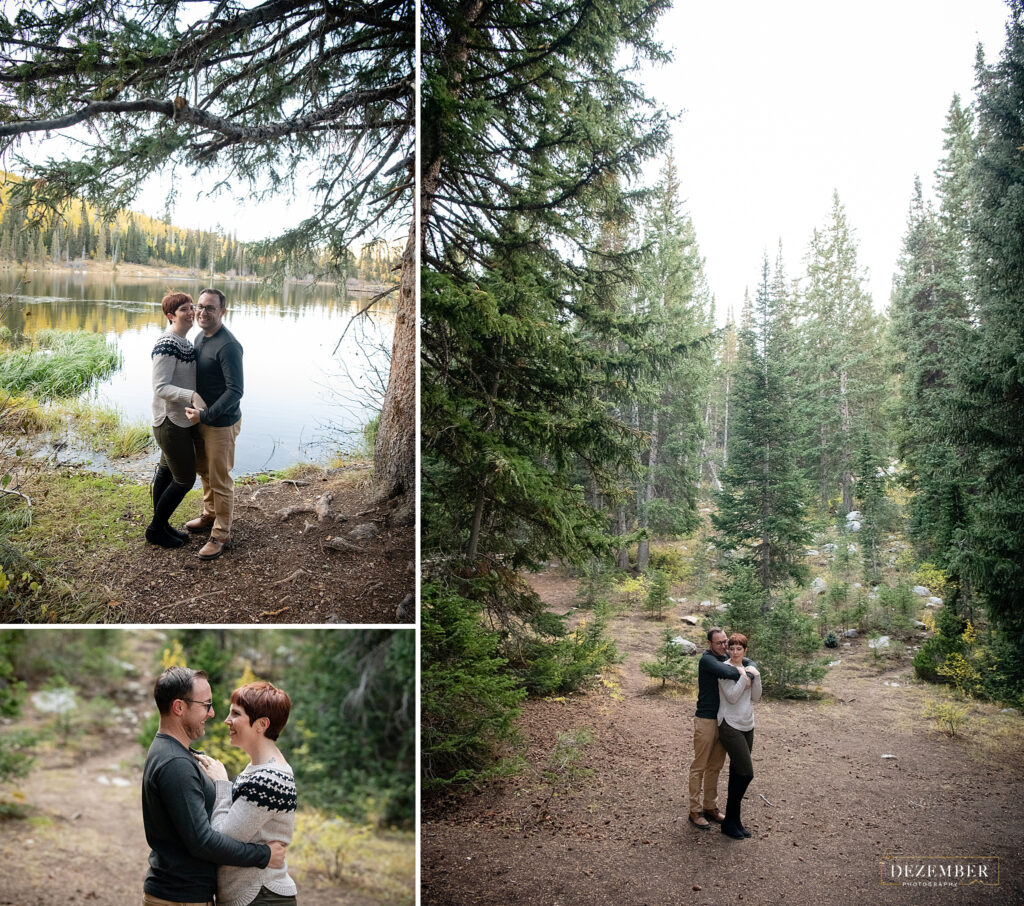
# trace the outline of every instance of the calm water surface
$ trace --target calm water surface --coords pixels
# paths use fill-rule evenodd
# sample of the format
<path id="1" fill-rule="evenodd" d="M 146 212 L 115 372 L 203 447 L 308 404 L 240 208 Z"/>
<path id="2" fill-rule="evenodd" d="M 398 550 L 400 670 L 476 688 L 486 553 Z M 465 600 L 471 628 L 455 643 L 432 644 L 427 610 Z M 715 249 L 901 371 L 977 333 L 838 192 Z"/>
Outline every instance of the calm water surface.
<path id="1" fill-rule="evenodd" d="M 334 452 L 358 447 L 362 428 L 380 408 L 394 326 L 393 308 L 377 307 L 372 316 L 349 321 L 368 301 L 364 295 L 344 298 L 340 286 L 288 287 L 276 290 L 246 282 L 224 281 L 213 283 L 227 295 L 228 312 L 224 322 L 243 346 L 245 390 L 242 402 L 242 428 L 237 442 L 235 475 L 280 468 L 299 462 L 325 462 Z M 112 280 L 110 275 L 31 272 L 26 283 L 18 272 L 0 272 L 0 292 L 13 299 L 0 320 L 17 334 L 31 334 L 46 328 L 97 332 L 116 342 L 124 360 L 120 370 L 85 394 L 83 398 L 118 408 L 130 420 L 152 421 L 151 349 L 166 325 L 159 301 L 171 289 L 197 295 L 210 283 L 172 277 L 156 278 L 133 276 L 129 269 Z M 194 341 L 199 328 L 188 334 Z"/>

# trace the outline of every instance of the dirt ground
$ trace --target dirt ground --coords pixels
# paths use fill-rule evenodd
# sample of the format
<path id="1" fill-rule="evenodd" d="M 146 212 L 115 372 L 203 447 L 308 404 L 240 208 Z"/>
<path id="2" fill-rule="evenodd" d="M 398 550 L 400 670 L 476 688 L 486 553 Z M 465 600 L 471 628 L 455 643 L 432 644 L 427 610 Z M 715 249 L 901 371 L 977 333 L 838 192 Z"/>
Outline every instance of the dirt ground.
<path id="1" fill-rule="evenodd" d="M 331 470 L 313 469 L 301 480 L 237 483 L 231 546 L 215 561 L 201 561 L 195 556 L 209 534 L 194 534 L 183 548 L 169 550 L 144 543 L 144 530 L 151 517 L 151 508 L 128 504 L 115 515 L 126 543 L 121 548 L 82 550 L 61 567 L 76 588 L 93 590 L 104 598 L 107 606 L 102 622 L 143 624 L 168 623 L 242 624 L 247 623 L 414 623 L 415 532 L 404 504 L 376 501 L 367 466 L 357 465 Z M 193 491 L 175 514 L 174 523 L 179 529 L 202 510 L 200 491 Z M 28 618 L 16 612 L 2 615 L 5 622 L 16 623 L 32 618 L 31 603 Z M 322 519 L 314 510 L 321 502 L 327 507 Z"/>
<path id="2" fill-rule="evenodd" d="M 301 483 L 282 481 L 237 486 L 231 546 L 217 561 L 200 561 L 195 555 L 206 539 L 196 534 L 183 548 L 168 550 L 140 543 L 126 559 L 121 553 L 104 560 L 98 557 L 90 566 L 91 579 L 111 590 L 111 609 L 120 623 L 412 623 L 416 617 L 410 600 L 399 614 L 398 607 L 413 592 L 415 567 L 414 530 L 412 524 L 396 524 L 395 513 L 387 504 L 374 504 L 374 492 L 367 481 L 352 481 L 351 470 L 341 469 Z M 350 541 L 348 536 L 354 527 L 371 525 L 373 534 L 368 540 Z M 141 537 L 151 513 L 126 514 Z M 327 516 L 321 520 L 311 510 L 326 494 L 331 496 Z M 195 514 L 181 507 L 176 524 L 179 528 Z M 292 507 L 308 511 L 285 517 L 281 512 Z"/>
<path id="3" fill-rule="evenodd" d="M 688 824 L 687 768 L 692 757 L 692 720 L 696 690 L 662 692 L 638 667 L 651 657 L 665 625 L 687 629 L 685 635 L 704 647 L 701 629 L 683 625 L 681 617 L 700 608 L 679 603 L 660 624 L 637 614 L 614 618 L 609 626 L 626 660 L 587 693 L 527 703 L 520 722 L 528 767 L 518 775 L 425 804 L 421 835 L 423 906 L 478 904 L 661 906 L 665 904 L 904 904 L 1024 904 L 1024 838 L 1019 805 L 1024 786 L 1024 718 L 991 705 L 974 705 L 960 738 L 947 738 L 920 715 L 926 699 L 944 694 L 911 681 L 911 662 L 875 664 L 863 638 L 838 649 L 820 701 L 763 701 L 756 706 L 755 777 L 744 799 L 743 821 L 754 836 L 741 842 Z M 979 859 L 998 860 L 998 884 L 962 886 L 911 886 L 893 881 L 891 859 Z M 552 572 L 534 578 L 535 587 L 552 610 L 566 613 L 574 600 L 575 582 Z M 550 760 L 558 731 L 589 730 L 577 766 L 557 768 Z M 719 807 L 724 808 L 728 767 L 720 778 Z"/>

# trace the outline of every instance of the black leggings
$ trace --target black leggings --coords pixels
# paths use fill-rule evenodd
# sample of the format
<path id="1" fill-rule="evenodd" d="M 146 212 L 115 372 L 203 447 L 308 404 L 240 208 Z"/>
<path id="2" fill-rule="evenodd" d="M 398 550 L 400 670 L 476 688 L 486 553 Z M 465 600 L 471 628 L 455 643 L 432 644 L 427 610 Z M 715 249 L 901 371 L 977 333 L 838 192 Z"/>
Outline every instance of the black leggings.
<path id="1" fill-rule="evenodd" d="M 153 427 L 154 436 L 161 450 L 160 466 L 169 469 L 176 484 L 189 488 L 193 486 L 196 475 L 196 459 L 194 441 L 196 434 L 195 426 L 183 427 L 174 424 L 168 417 L 161 424 Z"/>
<path id="2" fill-rule="evenodd" d="M 724 719 L 719 725 L 719 739 L 729 756 L 730 762 L 730 774 L 734 773 L 738 776 L 752 777 L 754 775 L 751 756 L 754 738 L 754 730 L 742 731 L 730 726 Z"/>

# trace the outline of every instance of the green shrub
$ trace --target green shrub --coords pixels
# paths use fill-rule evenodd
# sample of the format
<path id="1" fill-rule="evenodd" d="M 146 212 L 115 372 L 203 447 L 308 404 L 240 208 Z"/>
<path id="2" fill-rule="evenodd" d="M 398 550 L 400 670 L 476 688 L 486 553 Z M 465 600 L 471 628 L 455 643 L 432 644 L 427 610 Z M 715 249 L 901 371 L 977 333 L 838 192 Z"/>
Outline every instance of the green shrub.
<path id="1" fill-rule="evenodd" d="M 685 685 L 691 685 L 694 681 L 696 673 L 696 658 L 686 654 L 684 647 L 672 641 L 678 634 L 669 628 L 663 632 L 663 643 L 656 651 L 657 660 L 650 662 L 643 662 L 640 666 L 642 671 L 653 679 L 660 679 L 663 688 L 669 680 Z"/>
<path id="2" fill-rule="evenodd" d="M 649 569 L 663 572 L 671 582 L 678 584 L 685 583 L 693 577 L 695 569 L 693 558 L 683 548 L 672 546 L 651 546 L 649 560 Z"/>
<path id="3" fill-rule="evenodd" d="M 649 591 L 645 603 L 645 609 L 652 618 L 658 620 L 662 619 L 665 610 L 669 605 L 668 580 L 665 574 L 659 570 L 655 570 L 650 575 L 650 582 Z"/>
<path id="4" fill-rule="evenodd" d="M 507 660 L 499 655 L 500 638 L 497 633 L 485 629 L 480 620 L 480 605 L 435 583 L 425 583 L 422 590 L 421 631 L 422 668 L 421 687 L 421 720 L 422 778 L 426 789 L 485 776 L 500 746 L 515 737 L 515 724 L 525 692 L 522 682 L 507 669 Z"/>
<path id="5" fill-rule="evenodd" d="M 941 702 L 930 701 L 926 705 L 922 713 L 923 718 L 934 720 L 937 729 L 941 729 L 950 738 L 957 736 L 959 731 L 969 720 L 967 708 L 951 702 Z"/>

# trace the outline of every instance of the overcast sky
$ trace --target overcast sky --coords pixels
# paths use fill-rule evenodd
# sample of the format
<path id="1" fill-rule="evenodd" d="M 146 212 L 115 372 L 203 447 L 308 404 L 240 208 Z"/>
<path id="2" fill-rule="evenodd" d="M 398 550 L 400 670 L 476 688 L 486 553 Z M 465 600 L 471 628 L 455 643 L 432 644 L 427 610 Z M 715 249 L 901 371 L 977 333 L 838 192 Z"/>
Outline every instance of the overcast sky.
<path id="1" fill-rule="evenodd" d="M 812 230 L 827 223 L 834 189 L 838 191 L 859 244 L 859 263 L 869 271 L 868 287 L 878 309 L 888 305 L 891 283 L 901 246 L 915 173 L 929 191 L 942 152 L 943 129 L 954 92 L 967 104 L 973 99 L 975 47 L 982 42 L 987 62 L 995 62 L 1002 50 L 1009 9 L 1002 0 L 864 0 L 856 4 L 819 0 L 735 0 L 725 3 L 679 1 L 661 22 L 660 39 L 674 52 L 674 62 L 648 75 L 648 89 L 671 111 L 682 114 L 674 129 L 674 147 L 687 209 L 694 222 L 721 323 L 730 305 L 738 316 L 745 287 L 754 290 L 765 248 L 773 265 L 780 237 L 788 277 L 801 276 Z"/>

